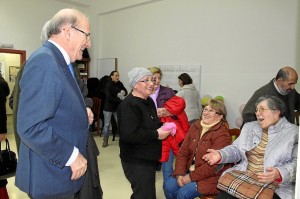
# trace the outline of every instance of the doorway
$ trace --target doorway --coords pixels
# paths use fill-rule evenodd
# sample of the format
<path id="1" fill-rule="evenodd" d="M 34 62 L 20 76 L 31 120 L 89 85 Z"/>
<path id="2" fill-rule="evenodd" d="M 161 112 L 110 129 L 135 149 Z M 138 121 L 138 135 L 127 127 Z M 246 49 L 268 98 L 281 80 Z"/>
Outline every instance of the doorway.
<path id="1" fill-rule="evenodd" d="M 13 90 L 13 89 L 15 82 L 15 78 L 20 68 L 25 61 L 26 59 L 26 51 L 22 50 L 8 49 L 4 49 L 0 48 L 0 72 L 3 77 L 7 82 L 9 86 L 10 90 L 10 94 Z M 12 114 L 12 110 L 9 108 L 8 103 L 8 99 L 6 105 L 7 114 Z"/>

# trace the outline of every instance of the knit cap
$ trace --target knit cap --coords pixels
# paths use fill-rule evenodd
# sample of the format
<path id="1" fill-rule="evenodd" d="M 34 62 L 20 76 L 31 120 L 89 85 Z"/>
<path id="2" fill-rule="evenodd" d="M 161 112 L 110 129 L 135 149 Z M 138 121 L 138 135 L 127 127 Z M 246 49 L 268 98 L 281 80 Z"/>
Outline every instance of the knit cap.
<path id="1" fill-rule="evenodd" d="M 139 81 L 144 77 L 147 76 L 152 76 L 152 74 L 148 69 L 140 67 L 136 67 L 134 68 L 128 72 L 129 82 L 131 88 L 135 88 L 134 87 L 138 82 Z"/>

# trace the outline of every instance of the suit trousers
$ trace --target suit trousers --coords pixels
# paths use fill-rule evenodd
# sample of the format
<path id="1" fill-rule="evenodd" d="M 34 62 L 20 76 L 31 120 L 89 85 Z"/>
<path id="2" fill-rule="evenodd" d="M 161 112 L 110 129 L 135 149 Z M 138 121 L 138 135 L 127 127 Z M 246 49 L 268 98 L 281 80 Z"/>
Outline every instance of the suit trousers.
<path id="1" fill-rule="evenodd" d="M 61 196 L 55 196 L 55 199 L 79 199 L 79 192 L 77 192 L 77 193 L 69 195 Z M 30 196 L 32 195 L 28 194 L 29 198 L 32 199 L 54 199 L 54 198 L 53 196 L 44 198 L 34 198 Z"/>
<path id="2" fill-rule="evenodd" d="M 155 177 L 156 173 L 156 162 L 152 165 L 143 165 L 130 163 L 122 161 L 121 160 L 124 173 L 129 182 L 130 182 L 133 193 L 131 196 L 131 199 L 156 199 Z"/>

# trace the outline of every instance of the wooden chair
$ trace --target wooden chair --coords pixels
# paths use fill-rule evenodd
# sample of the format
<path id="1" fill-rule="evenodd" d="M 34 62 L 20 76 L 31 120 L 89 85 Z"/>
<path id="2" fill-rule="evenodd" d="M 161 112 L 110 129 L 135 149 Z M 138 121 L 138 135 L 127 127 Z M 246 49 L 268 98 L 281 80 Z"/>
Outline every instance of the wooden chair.
<path id="1" fill-rule="evenodd" d="M 229 129 L 229 132 L 231 136 L 233 142 L 236 138 L 238 138 L 240 134 L 240 132 L 241 130 L 237 128 L 232 128 L 234 129 Z"/>
<path id="2" fill-rule="evenodd" d="M 101 99 L 97 97 L 93 97 L 93 107 L 92 111 L 94 115 L 94 121 L 93 123 L 95 128 L 93 129 L 96 131 L 97 135 L 101 135 L 100 118 L 101 103 Z"/>

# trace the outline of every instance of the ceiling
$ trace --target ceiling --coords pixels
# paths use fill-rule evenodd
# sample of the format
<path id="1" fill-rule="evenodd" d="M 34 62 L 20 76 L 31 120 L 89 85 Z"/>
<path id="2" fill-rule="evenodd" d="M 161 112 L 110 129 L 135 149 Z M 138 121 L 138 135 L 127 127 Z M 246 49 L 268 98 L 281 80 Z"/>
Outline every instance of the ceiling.
<path id="1" fill-rule="evenodd" d="M 77 6 L 79 7 L 88 8 L 94 9 L 98 16 L 99 15 L 104 15 L 110 13 L 115 12 L 126 9 L 151 3 L 153 3 L 162 0 L 55 0 Z"/>

